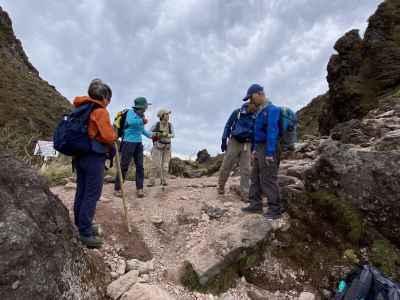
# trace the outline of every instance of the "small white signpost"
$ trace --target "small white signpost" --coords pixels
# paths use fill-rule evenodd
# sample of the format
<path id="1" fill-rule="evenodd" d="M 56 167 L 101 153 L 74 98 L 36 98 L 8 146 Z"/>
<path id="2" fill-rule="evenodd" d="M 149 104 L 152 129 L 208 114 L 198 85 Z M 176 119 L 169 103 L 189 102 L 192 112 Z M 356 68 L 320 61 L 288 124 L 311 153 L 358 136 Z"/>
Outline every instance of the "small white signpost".
<path id="1" fill-rule="evenodd" d="M 54 148 L 53 142 L 51 141 L 41 141 L 39 140 L 36 144 L 34 151 L 34 155 L 35 155 L 43 157 L 44 161 L 42 168 L 45 168 L 47 164 L 47 160 L 50 158 L 55 158 L 59 156 L 59 154 Z"/>

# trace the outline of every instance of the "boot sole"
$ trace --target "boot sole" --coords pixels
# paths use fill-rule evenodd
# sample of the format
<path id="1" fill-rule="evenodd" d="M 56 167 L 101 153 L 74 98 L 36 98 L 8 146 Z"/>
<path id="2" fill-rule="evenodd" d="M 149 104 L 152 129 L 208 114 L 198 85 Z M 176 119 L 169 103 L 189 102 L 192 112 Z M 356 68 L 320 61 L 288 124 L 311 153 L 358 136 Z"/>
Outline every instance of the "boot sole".
<path id="1" fill-rule="evenodd" d="M 87 244 L 83 243 L 83 245 L 87 247 L 89 249 L 101 249 L 103 245 L 104 244 L 95 245 L 91 244 Z"/>
<path id="2" fill-rule="evenodd" d="M 90 249 L 99 249 L 103 246 L 103 242 L 95 243 L 90 243 L 80 240 L 82 244 L 86 247 Z"/>

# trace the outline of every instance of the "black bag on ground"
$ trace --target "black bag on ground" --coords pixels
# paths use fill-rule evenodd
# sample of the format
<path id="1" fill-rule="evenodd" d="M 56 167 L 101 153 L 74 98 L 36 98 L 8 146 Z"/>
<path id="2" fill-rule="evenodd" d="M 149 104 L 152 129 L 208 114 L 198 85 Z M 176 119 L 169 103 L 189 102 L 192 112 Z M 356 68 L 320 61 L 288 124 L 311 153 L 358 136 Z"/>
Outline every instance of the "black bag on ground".
<path id="1" fill-rule="evenodd" d="M 400 300 L 400 286 L 399 284 L 384 276 L 380 271 L 373 267 L 368 265 L 364 265 L 357 268 L 345 277 L 346 278 L 339 283 L 339 286 L 335 296 L 335 300 Z"/>

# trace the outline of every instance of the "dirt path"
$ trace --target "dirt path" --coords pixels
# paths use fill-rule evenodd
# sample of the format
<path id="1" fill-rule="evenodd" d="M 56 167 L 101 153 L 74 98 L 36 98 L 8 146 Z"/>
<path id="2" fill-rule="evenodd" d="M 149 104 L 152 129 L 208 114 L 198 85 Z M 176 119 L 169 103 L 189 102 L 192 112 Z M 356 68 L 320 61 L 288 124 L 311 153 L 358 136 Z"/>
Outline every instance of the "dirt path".
<path id="1" fill-rule="evenodd" d="M 221 299 L 215 296 L 190 292 L 176 283 L 173 272 L 182 262 L 190 249 L 208 237 L 209 231 L 218 231 L 230 224 L 238 222 L 245 215 L 239 210 L 244 204 L 236 194 L 230 191 L 228 185 L 226 196 L 217 195 L 216 186 L 217 178 L 213 177 L 196 179 L 185 179 L 181 178 L 171 179 L 164 191 L 159 186 L 145 189 L 146 197 L 141 199 L 136 197 L 134 182 L 126 182 L 125 187 L 129 205 L 129 219 L 132 225 L 133 231 L 130 235 L 122 221 L 122 200 L 113 196 L 113 184 L 105 184 L 102 197 L 96 212 L 96 222 L 102 226 L 106 246 L 100 251 L 106 261 L 111 260 L 109 264 L 116 263 L 122 258 L 126 260 L 134 258 L 142 260 L 154 259 L 155 267 L 147 280 L 161 285 L 180 300 L 191 299 Z M 73 198 L 75 191 L 72 183 L 52 189 L 69 209 L 72 217 Z M 241 282 L 237 288 L 229 291 L 226 299 L 248 299 L 247 292 L 251 287 Z M 222 218 L 211 218 L 205 211 L 210 207 L 224 210 Z M 229 185 L 234 185 L 238 184 L 238 177 L 230 180 Z"/>

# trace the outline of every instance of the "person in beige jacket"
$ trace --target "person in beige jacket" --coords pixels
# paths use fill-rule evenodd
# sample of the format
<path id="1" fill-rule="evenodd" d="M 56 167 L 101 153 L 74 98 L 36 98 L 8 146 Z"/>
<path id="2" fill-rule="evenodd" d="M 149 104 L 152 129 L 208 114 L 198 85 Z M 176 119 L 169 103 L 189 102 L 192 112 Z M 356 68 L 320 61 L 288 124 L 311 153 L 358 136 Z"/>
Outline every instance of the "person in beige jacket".
<path id="1" fill-rule="evenodd" d="M 171 142 L 174 137 L 174 130 L 172 125 L 169 121 L 171 112 L 162 108 L 157 114 L 159 120 L 151 129 L 153 136 L 152 161 L 150 176 L 150 180 L 148 186 L 150 187 L 156 185 L 156 178 L 159 173 L 160 175 L 160 182 L 162 186 L 167 186 L 167 176 L 169 167 L 169 163 L 171 158 Z"/>

